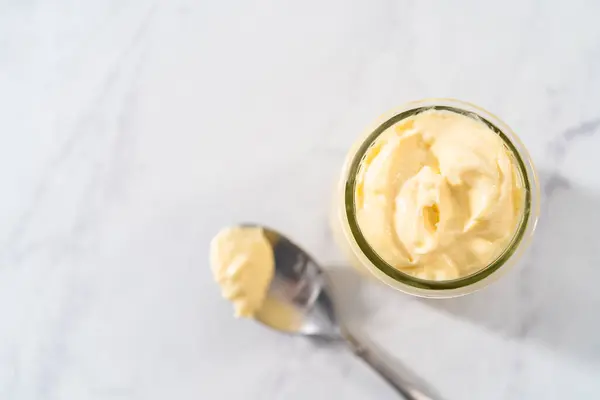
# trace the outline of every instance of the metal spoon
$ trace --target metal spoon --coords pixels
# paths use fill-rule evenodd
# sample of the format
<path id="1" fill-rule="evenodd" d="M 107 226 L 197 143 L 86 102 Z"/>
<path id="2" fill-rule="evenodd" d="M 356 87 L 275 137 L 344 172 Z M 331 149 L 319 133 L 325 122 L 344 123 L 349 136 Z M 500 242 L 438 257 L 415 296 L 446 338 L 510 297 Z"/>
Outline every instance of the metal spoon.
<path id="1" fill-rule="evenodd" d="M 272 246 L 275 258 L 275 275 L 263 306 L 255 316 L 257 320 L 274 329 L 291 334 L 303 335 L 343 343 L 377 372 L 400 394 L 409 400 L 432 400 L 432 398 L 416 387 L 414 383 L 399 374 L 388 366 L 377 356 L 346 330 L 338 319 L 333 303 L 330 286 L 326 275 L 319 265 L 303 250 L 278 232 L 265 227 L 261 227 Z"/>

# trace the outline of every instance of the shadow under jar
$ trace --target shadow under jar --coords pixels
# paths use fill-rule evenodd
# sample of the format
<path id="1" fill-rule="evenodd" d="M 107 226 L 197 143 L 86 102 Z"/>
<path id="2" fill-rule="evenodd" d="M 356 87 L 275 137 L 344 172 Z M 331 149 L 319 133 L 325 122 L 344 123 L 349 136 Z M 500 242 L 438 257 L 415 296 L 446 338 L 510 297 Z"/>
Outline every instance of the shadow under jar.
<path id="1" fill-rule="evenodd" d="M 508 126 L 494 115 L 474 105 L 454 99 L 428 99 L 409 103 L 382 116 L 368 129 L 363 137 L 354 144 L 346 158 L 334 196 L 332 219 L 332 225 L 337 242 L 355 266 L 368 272 L 391 287 L 409 294 L 423 297 L 438 298 L 455 297 L 471 293 L 486 286 L 498 278 L 517 262 L 527 246 L 534 232 L 539 214 L 539 185 L 533 164 L 527 151 L 519 139 Z M 358 177 L 366 156 L 371 148 L 386 130 L 407 119 L 429 110 L 456 113 L 485 124 L 490 131 L 501 139 L 515 171 L 514 178 L 520 190 L 519 203 L 514 206 L 518 213 L 518 220 L 511 238 L 490 262 L 464 276 L 455 279 L 443 280 L 424 279 L 402 271 L 385 261 L 374 249 L 365 236 L 358 219 L 356 194 Z"/>

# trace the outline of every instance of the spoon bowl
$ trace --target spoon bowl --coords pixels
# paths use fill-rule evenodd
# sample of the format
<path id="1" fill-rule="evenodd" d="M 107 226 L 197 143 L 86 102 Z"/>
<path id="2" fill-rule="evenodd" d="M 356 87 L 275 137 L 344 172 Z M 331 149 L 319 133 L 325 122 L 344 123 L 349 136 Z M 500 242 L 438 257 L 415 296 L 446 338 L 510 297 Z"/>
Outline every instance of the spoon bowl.
<path id="1" fill-rule="evenodd" d="M 262 227 L 263 231 L 273 250 L 275 263 L 275 272 L 264 304 L 255 317 L 259 321 L 271 328 L 291 334 L 315 336 L 332 339 L 342 339 L 338 317 L 332 299 L 330 283 L 327 276 L 318 264 L 303 250 L 284 236 L 271 229 Z"/>

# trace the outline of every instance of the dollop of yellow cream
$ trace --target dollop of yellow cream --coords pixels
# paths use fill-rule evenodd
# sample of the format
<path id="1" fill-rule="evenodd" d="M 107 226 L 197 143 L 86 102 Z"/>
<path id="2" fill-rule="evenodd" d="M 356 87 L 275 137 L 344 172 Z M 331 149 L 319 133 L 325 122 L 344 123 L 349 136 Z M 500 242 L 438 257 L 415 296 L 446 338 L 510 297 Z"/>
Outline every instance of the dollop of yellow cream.
<path id="1" fill-rule="evenodd" d="M 270 284 L 274 274 L 274 254 L 270 244 L 261 228 L 245 227 L 234 227 L 221 230 L 213 239 L 210 246 L 210 258 L 212 271 L 216 281 L 221 287 L 222 295 L 233 303 L 236 317 L 253 317 L 263 304 Z"/>
<path id="2" fill-rule="evenodd" d="M 404 272 L 423 279 L 434 280 L 446 280 L 464 277 L 485 267 L 502 253 L 514 235 L 522 210 L 522 188 L 512 156 L 501 138 L 480 120 L 451 111 L 441 111 L 431 109 L 401 120 L 383 132 L 368 150 L 359 168 L 355 196 L 357 217 L 360 229 L 371 247 L 387 263 Z"/>

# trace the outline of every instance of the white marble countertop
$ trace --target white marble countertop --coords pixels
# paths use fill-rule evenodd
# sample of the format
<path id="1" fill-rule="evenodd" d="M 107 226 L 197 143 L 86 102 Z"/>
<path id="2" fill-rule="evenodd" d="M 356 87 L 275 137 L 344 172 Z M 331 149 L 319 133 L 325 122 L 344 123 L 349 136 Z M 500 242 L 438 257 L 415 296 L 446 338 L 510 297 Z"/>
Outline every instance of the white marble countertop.
<path id="1" fill-rule="evenodd" d="M 0 321 L 0 398 L 13 400 L 98 399 L 397 399 L 377 376 L 344 351 L 273 333 L 250 321 L 236 321 L 211 278 L 207 257 L 209 238 L 224 224 L 249 220 L 264 222 L 292 236 L 330 269 L 352 327 L 434 386 L 447 399 L 600 399 L 600 173 L 600 43 L 600 3 L 589 1 L 295 1 L 73 1 L 27 2 L 12 0 L 0 4 Z M 348 146 L 378 114 L 407 101 L 432 96 L 458 98 L 479 104 L 500 116 L 522 137 L 540 171 L 543 189 L 542 217 L 529 255 L 510 274 L 484 291 L 459 299 L 432 302 L 412 298 L 356 276 L 333 244 L 327 223 L 331 189 Z"/>

